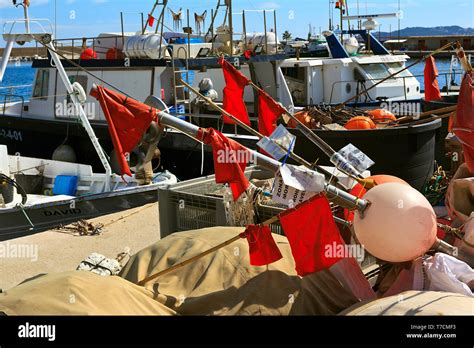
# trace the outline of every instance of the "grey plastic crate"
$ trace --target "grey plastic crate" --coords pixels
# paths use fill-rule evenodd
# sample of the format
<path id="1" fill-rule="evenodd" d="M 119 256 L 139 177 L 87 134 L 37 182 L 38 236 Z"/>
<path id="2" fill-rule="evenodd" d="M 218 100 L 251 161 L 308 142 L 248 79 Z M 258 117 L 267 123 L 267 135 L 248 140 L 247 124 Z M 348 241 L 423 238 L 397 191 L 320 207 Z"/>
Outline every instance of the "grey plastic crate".
<path id="1" fill-rule="evenodd" d="M 191 180 L 174 185 L 170 187 L 159 190 L 160 203 L 159 205 L 161 238 L 163 238 L 173 233 L 177 232 L 217 226 L 227 226 L 225 211 L 222 197 L 208 194 L 214 192 L 224 189 L 224 185 L 215 183 L 215 175 L 210 176 Z M 258 205 L 257 212 L 260 220 L 264 221 L 272 217 L 277 215 L 285 209 L 281 206 L 275 205 L 270 206 L 264 205 Z M 253 167 L 247 170 L 246 174 L 249 179 L 265 180 L 273 177 L 274 173 L 259 168 Z M 269 226 L 274 233 L 283 234 L 281 227 L 279 223 L 275 223 Z"/>

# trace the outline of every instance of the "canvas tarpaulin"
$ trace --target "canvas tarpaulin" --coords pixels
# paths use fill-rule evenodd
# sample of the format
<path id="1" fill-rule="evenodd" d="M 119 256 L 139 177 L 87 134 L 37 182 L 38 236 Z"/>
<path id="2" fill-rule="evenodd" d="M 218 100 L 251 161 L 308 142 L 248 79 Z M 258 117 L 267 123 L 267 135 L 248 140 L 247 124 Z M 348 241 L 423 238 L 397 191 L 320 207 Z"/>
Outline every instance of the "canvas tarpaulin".
<path id="1" fill-rule="evenodd" d="M 175 312 L 154 300 L 150 291 L 127 281 L 119 277 L 105 277 L 82 271 L 72 271 L 72 272 L 44 275 L 24 283 L 0 295 L 0 311 L 8 315 L 35 316 L 52 315 L 175 315 Z"/>
<path id="2" fill-rule="evenodd" d="M 334 315 L 358 301 L 330 272 L 326 270 L 301 278 L 296 275 L 294 262 L 287 238 L 274 234 L 275 240 L 284 258 L 267 266 L 258 267 L 250 266 L 248 242 L 242 239 L 192 264 L 158 278 L 145 286 L 154 292 L 157 300 L 182 315 Z M 122 272 L 121 276 L 134 283 L 192 257 L 243 232 L 245 228 L 225 227 L 218 227 L 202 230 L 176 233 L 134 255 Z"/>
<path id="3" fill-rule="evenodd" d="M 345 288 L 327 269 L 302 278 L 296 275 L 294 262 L 287 239 L 283 236 L 273 235 L 283 258 L 268 266 L 250 266 L 248 241 L 244 238 L 191 264 L 160 277 L 142 287 L 134 284 L 156 273 L 199 254 L 245 231 L 242 227 L 216 227 L 202 230 L 176 233 L 135 254 L 122 271 L 119 277 L 105 277 L 82 271 L 46 275 L 26 282 L 0 295 L 0 311 L 8 315 L 334 315 L 358 302 L 350 290 Z"/>
<path id="4" fill-rule="evenodd" d="M 474 315 L 474 301 L 472 298 L 459 294 L 445 292 L 425 291 L 408 291 L 397 295 L 373 301 L 362 302 L 342 312 L 341 315 L 356 316 L 372 315 L 399 316 L 414 316 L 467 315 Z"/>

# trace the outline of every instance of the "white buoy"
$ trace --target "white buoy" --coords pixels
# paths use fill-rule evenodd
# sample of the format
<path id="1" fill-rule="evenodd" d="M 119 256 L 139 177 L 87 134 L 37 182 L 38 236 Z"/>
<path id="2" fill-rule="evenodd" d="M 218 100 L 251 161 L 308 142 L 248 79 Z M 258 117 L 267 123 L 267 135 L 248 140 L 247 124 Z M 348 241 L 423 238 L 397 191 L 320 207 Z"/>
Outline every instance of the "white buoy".
<path id="1" fill-rule="evenodd" d="M 435 212 L 426 198 L 418 191 L 407 185 L 396 183 L 389 183 L 375 187 L 368 191 L 364 198 L 369 201 L 370 205 L 361 217 L 359 212 L 355 212 L 354 227 L 357 238 L 364 248 L 377 258 L 390 262 L 404 262 L 413 260 L 427 252 L 437 242 L 437 222 Z"/>

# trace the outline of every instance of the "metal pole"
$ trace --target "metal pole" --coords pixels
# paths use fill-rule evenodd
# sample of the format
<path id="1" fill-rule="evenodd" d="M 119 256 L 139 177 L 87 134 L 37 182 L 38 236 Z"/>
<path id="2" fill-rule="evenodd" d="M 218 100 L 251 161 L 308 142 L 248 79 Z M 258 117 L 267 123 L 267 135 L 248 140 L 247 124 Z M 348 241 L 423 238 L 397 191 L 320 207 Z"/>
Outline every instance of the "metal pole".
<path id="1" fill-rule="evenodd" d="M 247 38 L 246 21 L 245 10 L 243 10 L 242 13 L 243 24 L 244 44 L 244 48 L 246 51 L 247 47 Z"/>
<path id="2" fill-rule="evenodd" d="M 276 51 L 278 54 L 278 38 L 277 25 L 277 21 L 276 10 L 272 11 L 274 12 L 274 31 L 275 37 L 276 43 L 275 41 L 276 47 Z"/>
<path id="3" fill-rule="evenodd" d="M 144 14 L 145 13 L 141 12 L 141 16 L 142 28 L 143 33 L 147 32 L 146 31 L 146 27 L 148 26 L 145 25 L 144 18 Z"/>
<path id="4" fill-rule="evenodd" d="M 341 38 L 341 44 L 343 44 L 343 10 L 342 5 L 341 3 L 340 12 L 340 22 Z"/>
<path id="5" fill-rule="evenodd" d="M 45 45 L 49 50 L 59 75 L 64 84 L 67 91 L 78 113 L 79 118 L 89 137 L 102 163 L 106 172 L 106 176 L 105 191 L 110 191 L 110 185 L 112 173 L 112 170 L 107 158 L 91 125 L 83 108 L 78 99 L 75 91 L 63 66 L 60 58 L 57 54 L 54 46 L 51 41 L 50 43 Z"/>
<path id="6" fill-rule="evenodd" d="M 123 12 L 120 12 L 121 24 L 122 38 L 122 42 L 123 46 L 125 46 L 125 42 L 124 27 L 124 23 Z"/>
<path id="7" fill-rule="evenodd" d="M 268 48 L 268 44 L 267 29 L 266 11 L 266 10 L 263 11 L 264 15 L 264 25 L 265 41 L 265 53 L 268 54 L 269 54 Z"/>
<path id="8" fill-rule="evenodd" d="M 401 25 L 401 20 L 399 15 L 398 22 L 398 51 L 402 50 L 401 49 L 400 35 Z M 398 9 L 399 13 L 401 11 L 401 7 L 400 0 L 398 0 Z"/>
<path id="9" fill-rule="evenodd" d="M 233 41 L 233 24 L 232 5 L 232 0 L 227 0 L 228 2 L 228 16 L 230 32 L 230 49 L 231 47 L 230 57 L 233 57 L 234 52 Z"/>
<path id="10" fill-rule="evenodd" d="M 213 18 L 210 29 L 211 31 L 211 49 L 213 53 L 214 51 L 214 9 L 211 9 L 211 17 Z"/>

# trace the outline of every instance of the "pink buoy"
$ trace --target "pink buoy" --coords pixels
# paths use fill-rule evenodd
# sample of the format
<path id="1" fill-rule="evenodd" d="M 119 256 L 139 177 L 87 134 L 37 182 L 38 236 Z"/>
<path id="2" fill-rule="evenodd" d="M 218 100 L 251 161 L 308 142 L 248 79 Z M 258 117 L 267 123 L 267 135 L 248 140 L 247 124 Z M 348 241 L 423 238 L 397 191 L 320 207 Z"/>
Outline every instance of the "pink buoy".
<path id="1" fill-rule="evenodd" d="M 435 212 L 426 198 L 419 192 L 410 186 L 399 183 L 388 183 L 374 187 L 365 194 L 364 199 L 368 200 L 371 204 L 365 211 L 362 218 L 359 212 L 356 212 L 354 219 L 354 227 L 356 235 L 359 241 L 366 250 L 377 258 L 390 262 L 398 263 L 413 260 L 427 252 L 437 242 L 437 222 Z"/>

